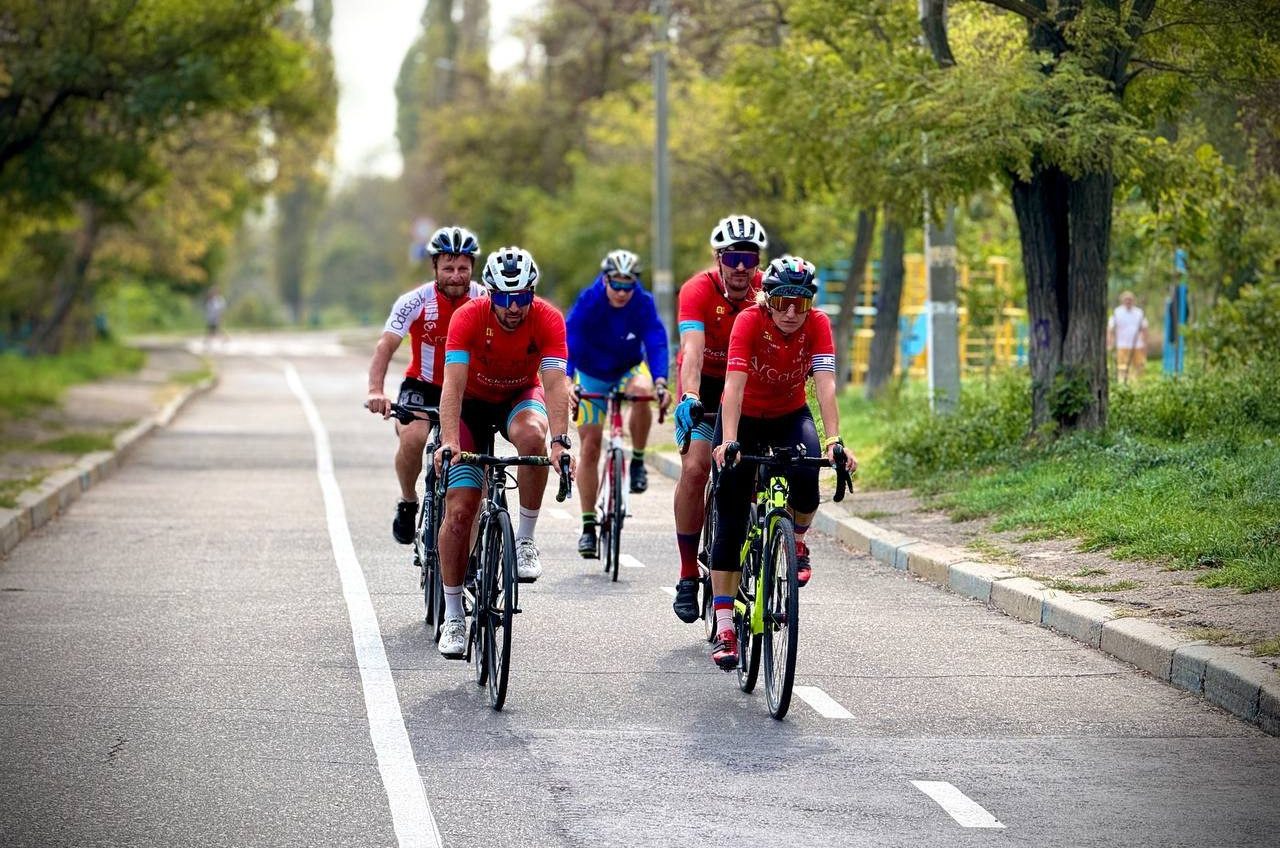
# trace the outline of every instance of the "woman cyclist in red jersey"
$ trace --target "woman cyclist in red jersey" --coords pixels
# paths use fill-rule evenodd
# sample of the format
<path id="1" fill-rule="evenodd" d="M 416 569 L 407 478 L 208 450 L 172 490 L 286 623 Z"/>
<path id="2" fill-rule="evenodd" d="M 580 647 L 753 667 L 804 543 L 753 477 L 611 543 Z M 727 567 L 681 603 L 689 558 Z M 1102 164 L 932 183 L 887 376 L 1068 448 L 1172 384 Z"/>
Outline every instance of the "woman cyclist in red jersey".
<path id="1" fill-rule="evenodd" d="M 804 445 L 808 456 L 825 455 L 835 463 L 834 445 L 841 444 L 836 393 L 834 344 L 829 319 L 823 312 L 811 309 L 816 292 L 813 264 L 792 255 L 775 259 L 765 272 L 757 305 L 742 312 L 734 323 L 729 342 L 726 377 L 715 435 L 713 457 L 722 470 L 715 496 L 717 523 L 711 561 L 716 639 L 711 657 L 720 668 L 732 671 L 738 664 L 738 646 L 733 624 L 733 600 L 739 580 L 739 554 L 747 532 L 748 509 L 756 470 L 755 464 L 743 462 L 725 468 L 725 452 L 732 444 L 748 454 L 759 454 L 772 445 Z M 795 532 L 800 585 L 806 585 L 811 575 L 810 557 L 804 539 L 819 501 L 817 468 L 794 467 L 786 470 Z M 827 440 L 821 445 L 805 392 L 805 382 L 812 373 Z M 851 452 L 844 453 L 849 471 L 856 469 L 856 460 Z"/>

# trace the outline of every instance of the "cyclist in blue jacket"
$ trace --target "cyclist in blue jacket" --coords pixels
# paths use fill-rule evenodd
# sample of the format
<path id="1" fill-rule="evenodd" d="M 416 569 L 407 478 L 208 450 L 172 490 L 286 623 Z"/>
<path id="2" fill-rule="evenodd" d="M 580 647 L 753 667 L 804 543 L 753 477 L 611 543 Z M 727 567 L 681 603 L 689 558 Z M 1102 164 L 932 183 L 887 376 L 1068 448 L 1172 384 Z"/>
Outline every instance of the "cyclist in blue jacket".
<path id="1" fill-rule="evenodd" d="M 641 286 L 639 256 L 627 250 L 613 250 L 601 262 L 601 273 L 580 295 L 567 316 L 568 356 L 567 376 L 577 379 L 576 393 L 606 393 L 618 386 L 633 394 L 656 394 L 663 409 L 669 402 L 667 383 L 669 354 L 666 329 L 658 315 L 652 295 Z M 592 559 L 598 556 L 595 507 L 599 484 L 599 458 L 607 404 L 601 400 L 585 400 L 580 403 L 577 422 L 582 443 L 577 478 L 584 528 L 577 547 L 584 558 Z M 641 493 L 647 488 L 644 452 L 652 420 L 650 405 L 638 403 L 630 408 L 629 425 L 633 450 L 630 471 L 630 492 Z"/>

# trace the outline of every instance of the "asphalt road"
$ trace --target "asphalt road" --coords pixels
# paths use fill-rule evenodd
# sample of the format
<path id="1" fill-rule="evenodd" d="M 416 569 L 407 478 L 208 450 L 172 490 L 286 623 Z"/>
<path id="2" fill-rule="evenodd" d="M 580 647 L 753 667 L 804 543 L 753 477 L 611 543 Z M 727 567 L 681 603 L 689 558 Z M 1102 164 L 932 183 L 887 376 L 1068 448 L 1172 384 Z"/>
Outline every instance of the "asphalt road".
<path id="1" fill-rule="evenodd" d="M 538 533 L 547 576 L 523 591 L 506 709 L 492 712 L 465 664 L 440 659 L 426 632 L 415 570 L 388 532 L 394 501 L 392 426 L 360 409 L 366 360 L 327 348 L 311 356 L 295 345 L 286 356 L 224 356 L 221 383 L 140 448 L 126 467 L 0 563 L 0 846 L 181 845 L 433 845 L 551 846 L 780 844 L 797 845 L 1275 846 L 1280 826 L 1280 740 L 1087 647 L 922 584 L 820 537 L 812 539 L 816 577 L 803 594 L 798 682 L 847 712 L 836 718 L 798 699 L 783 723 L 769 718 L 761 691 L 747 696 L 709 662 L 701 626 L 678 623 L 669 609 L 675 573 L 670 482 L 654 472 L 627 528 L 623 549 L 636 559 L 615 584 L 576 554 L 576 508 L 546 499 Z M 301 395 L 312 401 L 333 457 L 328 490 Z M 958 820 L 925 790 L 950 787 Z M 290 388 L 286 362 L 297 370 L 300 395 Z M 359 617 L 365 597 L 377 619 Z"/>

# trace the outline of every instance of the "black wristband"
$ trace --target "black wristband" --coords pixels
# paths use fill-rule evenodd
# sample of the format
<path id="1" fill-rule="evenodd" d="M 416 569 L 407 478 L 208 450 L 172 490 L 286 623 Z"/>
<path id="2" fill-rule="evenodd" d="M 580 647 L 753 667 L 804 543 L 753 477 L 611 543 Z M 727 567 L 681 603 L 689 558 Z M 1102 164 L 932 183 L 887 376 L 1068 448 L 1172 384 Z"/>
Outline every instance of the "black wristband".
<path id="1" fill-rule="evenodd" d="M 561 434 L 553 437 L 550 441 L 551 445 L 560 444 L 567 450 L 572 448 L 571 440 L 568 434 Z"/>

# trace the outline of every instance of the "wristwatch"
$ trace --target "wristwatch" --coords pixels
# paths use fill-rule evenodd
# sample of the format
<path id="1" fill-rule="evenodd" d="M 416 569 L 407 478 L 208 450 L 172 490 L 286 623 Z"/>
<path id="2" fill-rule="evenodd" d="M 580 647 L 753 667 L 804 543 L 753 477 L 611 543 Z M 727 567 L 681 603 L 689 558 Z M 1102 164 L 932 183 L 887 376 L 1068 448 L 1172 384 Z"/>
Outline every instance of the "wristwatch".
<path id="1" fill-rule="evenodd" d="M 843 446 L 843 442 L 840 436 L 831 436 L 833 437 L 828 437 L 824 443 L 824 448 L 828 449 L 837 443 Z"/>
<path id="2" fill-rule="evenodd" d="M 560 444 L 567 450 L 572 448 L 571 440 L 568 434 L 561 434 L 553 437 L 550 441 L 551 445 Z"/>

